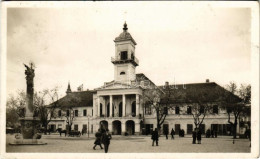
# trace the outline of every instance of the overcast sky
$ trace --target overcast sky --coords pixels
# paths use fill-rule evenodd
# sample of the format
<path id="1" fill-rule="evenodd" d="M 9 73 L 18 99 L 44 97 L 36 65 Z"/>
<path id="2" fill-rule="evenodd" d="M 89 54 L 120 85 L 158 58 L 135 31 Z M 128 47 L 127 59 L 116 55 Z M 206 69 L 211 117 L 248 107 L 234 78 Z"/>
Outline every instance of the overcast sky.
<path id="1" fill-rule="evenodd" d="M 209 5 L 205 7 L 199 7 L 192 4 L 188 6 L 184 5 L 179 6 L 169 2 L 151 2 L 140 5 L 135 2 L 121 3 L 109 3 L 91 2 L 79 8 L 9 8 L 7 14 L 7 94 L 14 93 L 19 89 L 25 91 L 26 85 L 23 63 L 34 62 L 36 66 L 35 73 L 35 90 L 60 86 L 60 93 L 64 95 L 69 81 L 74 92 L 80 84 L 84 84 L 84 89 L 91 89 L 99 87 L 105 83 L 114 79 L 114 68 L 110 58 L 115 55 L 115 46 L 113 41 L 122 31 L 124 21 L 128 23 L 128 30 L 137 43 L 136 50 L 136 56 L 139 60 L 139 65 L 136 69 L 136 73 L 143 73 L 157 85 L 163 85 L 165 81 L 180 83 L 201 83 L 208 79 L 224 86 L 231 81 L 250 84 L 250 9 L 242 8 L 216 8 Z"/>

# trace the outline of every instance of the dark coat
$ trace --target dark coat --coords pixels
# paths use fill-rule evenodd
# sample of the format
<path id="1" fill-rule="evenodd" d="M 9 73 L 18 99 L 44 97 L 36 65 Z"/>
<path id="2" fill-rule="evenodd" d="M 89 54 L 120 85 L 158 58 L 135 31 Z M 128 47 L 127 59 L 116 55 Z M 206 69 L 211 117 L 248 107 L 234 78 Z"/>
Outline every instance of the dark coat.
<path id="1" fill-rule="evenodd" d="M 99 145 L 101 144 L 101 138 L 102 134 L 99 132 L 98 131 L 95 135 L 96 139 L 94 143 L 94 144 Z"/>
<path id="2" fill-rule="evenodd" d="M 159 131 L 154 131 L 153 130 L 151 139 L 154 140 L 158 140 L 159 137 L 158 132 Z"/>
<path id="3" fill-rule="evenodd" d="M 168 135 L 169 134 L 169 130 L 167 129 L 165 129 L 164 132 L 165 135 Z"/>
<path id="4" fill-rule="evenodd" d="M 171 131 L 171 135 L 175 135 L 175 131 L 172 129 Z"/>
<path id="5" fill-rule="evenodd" d="M 201 131 L 198 131 L 197 134 L 197 140 L 201 140 L 201 135 L 202 135 Z"/>
<path id="6" fill-rule="evenodd" d="M 110 133 L 103 133 L 102 138 L 101 139 L 103 144 L 105 145 L 109 145 L 110 143 L 110 139 L 111 141 L 112 137 Z"/>
<path id="7" fill-rule="evenodd" d="M 196 131 L 193 131 L 192 134 L 193 139 L 195 139 L 196 141 L 197 135 Z"/>

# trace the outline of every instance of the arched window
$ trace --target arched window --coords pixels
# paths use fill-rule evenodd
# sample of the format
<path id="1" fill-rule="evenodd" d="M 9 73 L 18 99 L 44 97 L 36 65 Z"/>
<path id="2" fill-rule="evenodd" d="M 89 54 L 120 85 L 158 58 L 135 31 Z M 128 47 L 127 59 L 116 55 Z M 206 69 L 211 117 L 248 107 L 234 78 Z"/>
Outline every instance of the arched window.
<path id="1" fill-rule="evenodd" d="M 191 114 L 191 106 L 188 106 L 187 109 L 187 114 Z"/>
<path id="2" fill-rule="evenodd" d="M 178 106 L 176 106 L 175 110 L 175 114 L 179 114 L 179 110 L 180 110 Z"/>
<path id="3" fill-rule="evenodd" d="M 120 72 L 120 75 L 125 75 L 125 72 Z"/>

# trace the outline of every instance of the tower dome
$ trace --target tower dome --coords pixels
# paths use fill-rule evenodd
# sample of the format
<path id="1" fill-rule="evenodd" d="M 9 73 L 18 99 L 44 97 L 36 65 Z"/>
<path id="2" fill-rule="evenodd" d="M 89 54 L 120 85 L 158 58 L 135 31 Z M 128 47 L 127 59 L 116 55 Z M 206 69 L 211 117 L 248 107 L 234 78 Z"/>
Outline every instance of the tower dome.
<path id="1" fill-rule="evenodd" d="M 128 30 L 126 22 L 125 21 L 123 31 L 119 36 L 115 38 L 114 42 L 125 41 L 126 40 L 130 40 L 136 45 L 137 44 L 134 39 L 133 39 L 131 35 L 127 30 Z"/>

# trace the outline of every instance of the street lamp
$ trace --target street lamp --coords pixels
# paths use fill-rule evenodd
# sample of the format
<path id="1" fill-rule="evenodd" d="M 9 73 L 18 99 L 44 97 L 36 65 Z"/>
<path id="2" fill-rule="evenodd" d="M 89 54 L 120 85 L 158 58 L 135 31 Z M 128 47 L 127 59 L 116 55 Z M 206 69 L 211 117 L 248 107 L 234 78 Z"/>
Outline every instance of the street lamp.
<path id="1" fill-rule="evenodd" d="M 88 139 L 89 137 L 89 119 L 90 115 L 87 115 L 88 119 L 88 129 L 87 127 L 88 133 Z"/>

